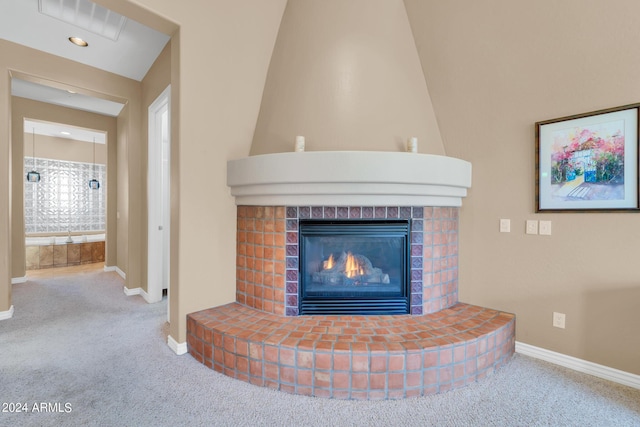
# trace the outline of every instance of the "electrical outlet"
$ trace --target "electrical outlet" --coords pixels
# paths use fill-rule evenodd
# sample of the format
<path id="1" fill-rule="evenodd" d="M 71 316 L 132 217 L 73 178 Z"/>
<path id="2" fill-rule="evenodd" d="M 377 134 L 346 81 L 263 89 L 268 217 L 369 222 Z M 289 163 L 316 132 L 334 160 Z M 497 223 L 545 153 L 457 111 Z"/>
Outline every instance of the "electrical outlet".
<path id="1" fill-rule="evenodd" d="M 526 234 L 538 234 L 538 221 L 536 220 L 527 220 L 526 223 Z"/>
<path id="2" fill-rule="evenodd" d="M 500 232 L 502 232 L 506 233 L 510 232 L 510 219 L 500 219 L 500 229 L 499 227 Z"/>
<path id="3" fill-rule="evenodd" d="M 551 235 L 551 221 L 545 221 L 541 220 L 540 222 L 539 220 L 539 234 L 542 235 Z"/>
<path id="4" fill-rule="evenodd" d="M 554 312 L 553 313 L 553 326 L 555 327 L 564 329 L 565 327 L 566 316 L 564 313 Z"/>

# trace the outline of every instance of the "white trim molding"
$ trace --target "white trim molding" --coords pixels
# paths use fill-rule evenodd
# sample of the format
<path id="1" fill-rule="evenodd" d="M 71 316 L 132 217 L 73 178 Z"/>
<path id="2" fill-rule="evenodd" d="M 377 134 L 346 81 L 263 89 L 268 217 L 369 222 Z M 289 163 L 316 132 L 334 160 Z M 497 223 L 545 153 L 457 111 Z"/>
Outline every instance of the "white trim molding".
<path id="1" fill-rule="evenodd" d="M 9 310 L 0 312 L 0 320 L 6 320 L 12 318 L 14 313 L 14 307 L 12 304 L 11 307 L 10 306 Z"/>
<path id="2" fill-rule="evenodd" d="M 11 280 L 11 284 L 19 284 L 27 282 L 27 277 L 25 276 L 21 277 L 13 278 Z"/>
<path id="3" fill-rule="evenodd" d="M 142 288 L 139 287 L 137 288 L 130 289 L 125 286 L 124 287 L 124 294 L 127 296 L 131 296 L 140 295 L 142 291 Z"/>
<path id="4" fill-rule="evenodd" d="M 173 337 L 169 335 L 167 341 L 168 346 L 177 354 L 175 355 L 181 355 L 186 354 L 188 350 L 187 348 L 187 344 L 186 342 L 180 343 L 177 342 Z"/>
<path id="5" fill-rule="evenodd" d="M 634 388 L 640 389 L 640 375 L 635 374 L 619 370 L 552 351 L 516 341 L 515 350 L 518 353 L 555 364 L 561 366 L 607 380 Z"/>
<path id="6" fill-rule="evenodd" d="M 160 296 L 160 300 L 153 300 L 148 292 L 147 292 L 142 289 L 140 290 L 140 294 L 147 303 L 154 303 L 159 302 L 163 299 Z"/>
<path id="7" fill-rule="evenodd" d="M 142 296 L 144 300 L 148 303 L 156 303 L 162 301 L 162 297 L 158 300 L 153 300 L 149 294 L 140 287 L 130 289 L 125 286 L 124 288 L 124 292 L 126 296 L 133 296 L 138 295 Z"/>
<path id="8" fill-rule="evenodd" d="M 472 167 L 469 162 L 456 158 L 438 155 L 398 152 L 338 151 L 318 151 L 314 152 L 288 152 L 251 156 L 227 162 L 227 184 L 238 205 L 288 206 L 323 205 L 359 205 L 446 206 L 459 207 L 471 186 Z"/>
<path id="9" fill-rule="evenodd" d="M 115 266 L 106 266 L 105 264 L 104 269 L 104 271 L 107 272 L 115 271 L 116 272 L 120 275 L 122 279 L 126 280 L 126 273 L 122 271 L 119 267 Z"/>

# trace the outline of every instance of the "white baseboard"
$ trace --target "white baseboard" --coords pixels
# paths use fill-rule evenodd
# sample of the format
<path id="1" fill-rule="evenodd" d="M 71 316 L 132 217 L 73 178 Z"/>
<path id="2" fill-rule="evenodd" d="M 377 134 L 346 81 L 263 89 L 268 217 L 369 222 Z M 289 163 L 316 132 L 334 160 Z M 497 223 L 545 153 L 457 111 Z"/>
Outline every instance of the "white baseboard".
<path id="1" fill-rule="evenodd" d="M 158 301 L 152 301 L 150 296 L 147 292 L 142 289 L 140 289 L 140 294 L 147 303 L 153 303 Z"/>
<path id="2" fill-rule="evenodd" d="M 155 303 L 161 301 L 161 299 L 159 300 L 153 300 L 149 294 L 140 287 L 136 288 L 130 289 L 125 286 L 124 291 L 125 295 L 129 296 L 133 296 L 138 295 L 142 296 L 144 300 L 148 303 Z"/>
<path id="3" fill-rule="evenodd" d="M 11 284 L 19 284 L 27 282 L 27 277 L 25 276 L 22 277 L 14 278 L 11 279 Z"/>
<path id="4" fill-rule="evenodd" d="M 122 271 L 119 267 L 115 266 L 106 266 L 105 264 L 104 269 L 104 271 L 107 272 L 114 271 L 118 273 L 122 278 L 126 280 L 126 273 Z"/>
<path id="5" fill-rule="evenodd" d="M 521 354 L 542 360 L 574 370 L 634 388 L 640 389 L 640 375 L 635 374 L 619 370 L 552 351 L 520 342 L 516 342 L 515 347 L 515 351 Z"/>
<path id="6" fill-rule="evenodd" d="M 125 285 L 124 290 L 125 295 L 129 296 L 140 295 L 142 291 L 142 288 L 138 287 L 138 288 L 129 289 Z"/>
<path id="7" fill-rule="evenodd" d="M 0 320 L 4 320 L 12 318 L 14 313 L 14 307 L 12 304 L 11 307 L 10 306 L 9 310 L 0 312 Z M 186 348 L 186 343 L 185 346 Z"/>
<path id="8" fill-rule="evenodd" d="M 167 341 L 168 346 L 178 355 L 182 355 L 187 353 L 188 349 L 187 348 L 187 344 L 186 342 L 180 343 L 176 342 L 174 338 L 169 335 Z"/>

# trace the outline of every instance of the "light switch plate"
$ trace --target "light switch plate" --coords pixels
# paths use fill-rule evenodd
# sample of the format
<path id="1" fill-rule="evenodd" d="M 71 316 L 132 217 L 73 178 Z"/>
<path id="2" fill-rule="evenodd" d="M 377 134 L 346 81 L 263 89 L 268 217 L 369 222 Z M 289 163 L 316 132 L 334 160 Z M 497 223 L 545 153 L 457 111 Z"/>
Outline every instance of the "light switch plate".
<path id="1" fill-rule="evenodd" d="M 545 221 L 541 220 L 540 222 L 539 220 L 539 234 L 542 235 L 551 235 L 551 221 Z"/>
<path id="2" fill-rule="evenodd" d="M 506 233 L 510 232 L 510 219 L 500 219 L 500 232 Z"/>
<path id="3" fill-rule="evenodd" d="M 527 220 L 526 223 L 526 234 L 538 234 L 538 221 L 534 220 Z"/>
<path id="4" fill-rule="evenodd" d="M 554 312 L 553 315 L 553 326 L 555 327 L 564 329 L 566 325 L 566 316 L 564 313 Z"/>

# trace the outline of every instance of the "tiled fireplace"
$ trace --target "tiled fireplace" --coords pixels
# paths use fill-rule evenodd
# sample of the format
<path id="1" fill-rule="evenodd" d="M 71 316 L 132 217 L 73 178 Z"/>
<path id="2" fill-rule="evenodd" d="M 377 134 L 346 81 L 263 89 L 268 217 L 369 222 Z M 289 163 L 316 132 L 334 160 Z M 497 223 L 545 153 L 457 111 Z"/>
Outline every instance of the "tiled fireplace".
<path id="1" fill-rule="evenodd" d="M 382 188 L 379 183 L 365 198 L 348 195 L 349 201 L 369 200 L 373 203 L 326 203 L 326 189 L 312 185 L 313 167 L 307 166 L 307 181 L 312 183 L 299 189 L 302 195 L 293 197 L 272 178 L 265 178 L 270 188 L 251 188 L 258 196 L 242 196 L 242 188 L 257 187 L 253 181 L 241 186 L 234 181 L 233 170 L 243 169 L 230 163 L 230 185 L 238 200 L 237 226 L 236 302 L 190 314 L 188 318 L 188 347 L 191 355 L 214 370 L 250 383 L 304 395 L 351 399 L 389 399 L 432 394 L 462 386 L 486 376 L 507 361 L 514 351 L 514 315 L 458 302 L 458 194 L 455 188 L 446 195 L 441 182 L 425 190 L 424 182 L 410 182 L 422 186 L 417 197 L 405 194 L 393 204 L 379 203 L 394 196 L 374 194 Z M 340 314 L 300 314 L 300 224 L 307 220 L 328 221 L 373 221 L 405 220 L 409 225 L 407 276 L 409 283 L 409 314 L 378 315 Z M 432 156 L 400 157 L 399 170 L 404 170 L 404 161 L 431 162 Z M 267 199 L 306 202 L 297 204 L 263 204 Z M 330 184 L 336 202 L 344 201 L 340 189 Z M 250 158 L 252 162 L 271 162 L 274 155 Z M 403 182 L 400 187 L 382 189 L 386 192 L 406 193 Z M 321 170 L 324 159 L 316 156 L 313 163 Z M 403 173 L 394 174 L 393 182 L 402 181 Z M 259 169 L 253 164 L 250 170 L 268 170 L 263 163 Z M 428 172 L 422 175 L 429 181 L 436 179 Z M 293 158 L 303 162 L 309 153 Z M 443 194 L 454 198 L 443 204 Z M 286 160 L 299 153 L 284 153 Z M 340 177 L 353 185 L 353 177 Z M 370 191 L 361 186 L 359 193 Z"/>
<path id="2" fill-rule="evenodd" d="M 298 316 L 299 224 L 300 219 L 410 219 L 410 312 L 415 315 L 433 313 L 457 303 L 458 208 L 441 207 L 371 206 L 238 206 L 238 234 L 236 301 L 247 306 L 278 315 Z"/>

